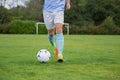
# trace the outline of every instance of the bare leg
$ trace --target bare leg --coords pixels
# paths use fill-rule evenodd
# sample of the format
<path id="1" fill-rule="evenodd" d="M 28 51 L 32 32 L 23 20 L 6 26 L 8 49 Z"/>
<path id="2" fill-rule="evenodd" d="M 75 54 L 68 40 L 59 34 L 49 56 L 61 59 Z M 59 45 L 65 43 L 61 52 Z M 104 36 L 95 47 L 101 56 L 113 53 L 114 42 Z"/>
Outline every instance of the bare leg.
<path id="1" fill-rule="evenodd" d="M 56 30 L 56 34 L 61 34 L 62 32 L 62 24 L 61 23 L 57 23 L 55 24 Z"/>

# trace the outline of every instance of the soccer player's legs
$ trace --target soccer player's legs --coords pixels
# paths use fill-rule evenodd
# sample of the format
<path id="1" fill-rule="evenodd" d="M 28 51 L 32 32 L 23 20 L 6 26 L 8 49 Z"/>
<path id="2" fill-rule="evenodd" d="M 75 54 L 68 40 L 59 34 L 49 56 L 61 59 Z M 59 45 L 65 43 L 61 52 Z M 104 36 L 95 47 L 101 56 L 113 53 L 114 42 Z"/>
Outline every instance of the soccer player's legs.
<path id="1" fill-rule="evenodd" d="M 48 37 L 49 41 L 52 46 L 55 46 L 54 41 L 54 29 L 50 29 L 49 31 L 48 29 Z"/>
<path id="2" fill-rule="evenodd" d="M 47 30 L 53 30 L 55 26 L 54 25 L 54 17 L 53 13 L 52 13 L 45 11 L 43 13 L 44 20 Z"/>
<path id="3" fill-rule="evenodd" d="M 54 53 L 55 48 L 54 39 L 54 18 L 52 13 L 48 12 L 43 12 L 44 21 L 47 29 L 48 31 L 48 39 L 49 41 L 52 46 L 52 50 Z"/>
<path id="4" fill-rule="evenodd" d="M 64 37 L 62 33 L 60 34 L 56 34 L 57 38 L 56 42 L 58 50 L 58 58 L 57 56 L 58 61 L 63 61 L 63 53 L 64 41 Z"/>
<path id="5" fill-rule="evenodd" d="M 62 11 L 58 11 L 60 12 L 56 12 L 55 15 L 55 19 L 54 19 L 56 30 L 56 36 L 57 40 L 56 38 L 56 43 L 58 50 L 58 57 L 57 58 L 59 62 L 62 62 L 63 60 L 63 52 L 64 42 L 64 38 L 62 28 L 64 20 L 64 12 Z"/>

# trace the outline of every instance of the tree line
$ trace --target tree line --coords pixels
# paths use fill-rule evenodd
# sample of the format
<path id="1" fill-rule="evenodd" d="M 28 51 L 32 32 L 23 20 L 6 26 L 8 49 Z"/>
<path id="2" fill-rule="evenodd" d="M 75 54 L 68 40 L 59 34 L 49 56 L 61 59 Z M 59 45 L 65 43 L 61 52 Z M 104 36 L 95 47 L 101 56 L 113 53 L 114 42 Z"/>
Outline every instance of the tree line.
<path id="1" fill-rule="evenodd" d="M 70 23 L 71 26 L 70 27 L 71 30 L 70 31 L 71 34 L 120 34 L 120 14 L 120 0 L 71 0 L 71 6 L 72 6 L 70 11 L 66 11 L 65 9 L 65 22 Z M 0 26 L 4 27 L 5 26 L 9 26 L 10 22 L 14 20 L 30 20 L 38 22 L 43 22 L 42 11 L 43 5 L 43 1 L 45 0 L 29 0 L 25 2 L 25 6 L 18 5 L 9 9 L 5 8 L 6 7 L 2 4 L 4 3 L 0 3 L 1 4 L 0 9 Z M 17 3 L 17 0 L 16 1 Z"/>

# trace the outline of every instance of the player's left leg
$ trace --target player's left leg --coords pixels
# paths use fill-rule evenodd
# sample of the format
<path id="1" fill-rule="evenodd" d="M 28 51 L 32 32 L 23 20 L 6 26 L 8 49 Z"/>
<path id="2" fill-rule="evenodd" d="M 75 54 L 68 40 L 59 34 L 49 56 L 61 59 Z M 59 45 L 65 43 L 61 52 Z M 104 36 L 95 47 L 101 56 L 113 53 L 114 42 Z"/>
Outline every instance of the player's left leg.
<path id="1" fill-rule="evenodd" d="M 55 17 L 54 21 L 56 30 L 56 45 L 58 49 L 58 58 L 57 56 L 58 62 L 63 62 L 63 51 L 64 43 L 64 39 L 62 27 L 64 22 L 64 11 L 59 11 L 55 13 Z"/>
<path id="2" fill-rule="evenodd" d="M 58 50 L 58 55 L 57 60 L 58 58 L 58 62 L 63 62 L 63 52 L 64 42 L 64 38 L 62 30 L 62 24 L 61 23 L 57 23 L 55 24 L 56 28 L 56 39 L 57 37 L 56 42 Z"/>

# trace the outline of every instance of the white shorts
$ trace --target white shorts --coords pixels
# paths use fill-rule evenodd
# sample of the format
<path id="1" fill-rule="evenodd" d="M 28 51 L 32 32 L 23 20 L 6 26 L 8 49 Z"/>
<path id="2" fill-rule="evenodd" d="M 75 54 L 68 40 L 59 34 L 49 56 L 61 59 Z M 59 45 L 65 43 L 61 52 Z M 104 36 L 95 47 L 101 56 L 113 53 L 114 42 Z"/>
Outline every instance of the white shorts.
<path id="1" fill-rule="evenodd" d="M 55 24 L 58 23 L 59 23 L 63 24 L 64 22 L 64 11 L 52 12 L 43 11 L 43 14 L 44 20 L 47 30 L 54 29 L 55 28 Z"/>

